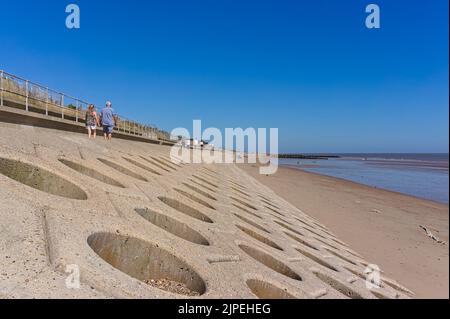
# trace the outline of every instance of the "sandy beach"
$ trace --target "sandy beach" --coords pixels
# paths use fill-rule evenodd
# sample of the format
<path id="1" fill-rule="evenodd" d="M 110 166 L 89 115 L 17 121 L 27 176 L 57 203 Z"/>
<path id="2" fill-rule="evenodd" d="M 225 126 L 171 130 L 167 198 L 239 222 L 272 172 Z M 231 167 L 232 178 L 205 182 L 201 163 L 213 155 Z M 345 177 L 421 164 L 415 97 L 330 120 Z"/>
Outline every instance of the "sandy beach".
<path id="1" fill-rule="evenodd" d="M 449 206 L 397 193 L 374 188 L 340 179 L 309 173 L 293 168 L 281 167 L 276 174 L 270 176 L 260 175 L 256 165 L 244 164 L 239 167 L 275 191 L 277 194 L 326 226 L 341 239 L 361 254 L 367 260 L 379 266 L 386 275 L 396 278 L 399 282 L 416 293 L 416 298 L 449 298 L 449 250 L 448 246 L 449 226 Z M 425 226 L 437 237 L 447 243 L 441 244 L 427 236 L 421 225 Z"/>

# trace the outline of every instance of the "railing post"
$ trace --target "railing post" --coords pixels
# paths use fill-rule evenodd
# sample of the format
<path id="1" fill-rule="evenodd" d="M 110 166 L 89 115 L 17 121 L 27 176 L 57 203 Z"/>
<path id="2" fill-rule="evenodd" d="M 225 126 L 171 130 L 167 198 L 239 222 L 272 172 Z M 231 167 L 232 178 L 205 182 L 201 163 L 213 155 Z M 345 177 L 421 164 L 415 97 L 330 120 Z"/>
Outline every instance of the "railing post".
<path id="1" fill-rule="evenodd" d="M 29 111 L 29 84 L 28 80 L 25 81 L 26 95 L 26 111 Z"/>
<path id="2" fill-rule="evenodd" d="M 5 71 L 1 70 L 0 75 L 0 106 L 2 107 L 4 106 L 3 97 L 4 93 L 2 92 L 4 91 L 3 88 L 3 82 L 4 72 Z"/>
<path id="3" fill-rule="evenodd" d="M 48 116 L 48 111 L 49 95 L 49 90 L 47 86 L 46 91 L 46 108 L 45 113 L 46 111 L 46 116 Z"/>
<path id="4" fill-rule="evenodd" d="M 78 114 L 79 106 L 79 102 L 77 99 L 76 104 L 76 121 L 78 124 Z"/>
<path id="5" fill-rule="evenodd" d="M 62 119 L 64 119 L 64 96 L 65 95 L 61 94 L 61 98 L 60 102 L 61 106 L 60 104 L 61 107 Z"/>

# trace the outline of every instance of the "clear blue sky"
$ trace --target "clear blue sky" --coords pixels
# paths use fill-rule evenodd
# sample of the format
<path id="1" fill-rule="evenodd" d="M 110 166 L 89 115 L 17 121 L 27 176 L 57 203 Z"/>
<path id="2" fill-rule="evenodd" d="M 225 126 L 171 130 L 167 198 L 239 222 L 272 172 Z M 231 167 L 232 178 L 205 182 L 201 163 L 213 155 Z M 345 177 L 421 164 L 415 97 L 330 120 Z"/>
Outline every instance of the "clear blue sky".
<path id="1" fill-rule="evenodd" d="M 202 119 L 204 126 L 224 127 L 279 127 L 281 152 L 448 152 L 449 114 L 448 69 L 449 65 L 448 0 L 419 1 L 381 0 L 362 1 L 314 0 L 305 1 L 185 0 L 144 1 L 140 0 L 116 1 L 96 0 L 2 1 L 0 25 L 0 68 L 92 102 L 101 107 L 107 98 L 112 100 L 117 111 L 124 116 L 155 124 L 167 130 L 177 127 L 192 128 L 192 119 Z M 68 30 L 65 26 L 65 5 L 76 2 L 81 8 L 81 30 Z M 376 2 L 381 8 L 381 30 L 365 29 L 365 5 Z"/>

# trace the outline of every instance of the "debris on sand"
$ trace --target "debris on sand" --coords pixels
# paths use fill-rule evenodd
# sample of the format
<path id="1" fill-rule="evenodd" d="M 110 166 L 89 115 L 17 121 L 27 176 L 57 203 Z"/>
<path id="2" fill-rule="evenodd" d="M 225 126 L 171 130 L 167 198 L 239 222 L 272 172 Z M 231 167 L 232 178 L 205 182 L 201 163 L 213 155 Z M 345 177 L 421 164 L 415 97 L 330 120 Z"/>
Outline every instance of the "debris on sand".
<path id="1" fill-rule="evenodd" d="M 430 231 L 424 226 L 420 225 L 420 229 L 421 228 L 426 232 L 427 236 L 434 240 L 435 241 L 440 244 L 444 244 L 445 246 L 446 242 L 439 239 Z"/>
<path id="2" fill-rule="evenodd" d="M 179 282 L 173 281 L 166 279 L 149 279 L 144 282 L 153 287 L 169 292 L 193 297 L 195 296 L 199 296 L 201 295 L 197 292 L 190 289 L 184 284 Z"/>

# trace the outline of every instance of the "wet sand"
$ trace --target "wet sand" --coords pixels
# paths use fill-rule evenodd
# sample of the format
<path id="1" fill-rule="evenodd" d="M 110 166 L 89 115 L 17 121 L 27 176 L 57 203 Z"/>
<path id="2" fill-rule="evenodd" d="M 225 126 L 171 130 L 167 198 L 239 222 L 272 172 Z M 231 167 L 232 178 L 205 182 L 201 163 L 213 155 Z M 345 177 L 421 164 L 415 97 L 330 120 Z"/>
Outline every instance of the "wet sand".
<path id="1" fill-rule="evenodd" d="M 378 265 L 386 275 L 395 278 L 402 284 L 416 293 L 416 298 L 449 298 L 449 206 L 389 191 L 379 189 L 335 178 L 320 175 L 282 166 L 275 175 L 268 176 L 260 175 L 256 165 L 244 164 L 239 167 L 275 191 L 279 195 L 306 213 L 320 221 L 353 249 L 359 252 L 368 261 Z M 425 226 L 439 239 L 444 240 L 447 244 L 440 244 L 427 236 L 421 225 Z"/>

